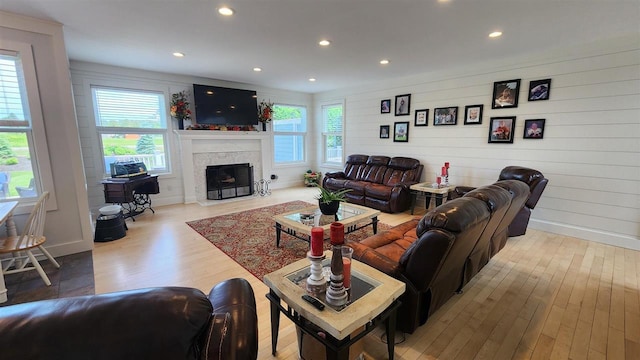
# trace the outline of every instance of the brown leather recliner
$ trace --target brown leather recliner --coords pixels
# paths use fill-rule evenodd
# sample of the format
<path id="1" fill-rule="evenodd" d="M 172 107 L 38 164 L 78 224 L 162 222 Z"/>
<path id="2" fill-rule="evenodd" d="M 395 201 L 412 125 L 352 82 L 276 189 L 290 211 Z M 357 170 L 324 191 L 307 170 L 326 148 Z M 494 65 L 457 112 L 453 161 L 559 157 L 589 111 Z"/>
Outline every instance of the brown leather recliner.
<path id="1" fill-rule="evenodd" d="M 510 224 L 521 208 L 529 195 L 529 190 L 525 183 L 514 180 L 499 181 L 492 185 L 484 186 L 471 191 L 464 195 L 464 197 L 474 197 L 484 202 L 491 213 L 491 218 L 486 227 L 468 258 L 465 268 L 465 275 L 463 281 L 460 286 L 460 290 L 489 262 L 490 258 L 499 252 L 505 245 L 508 238 L 508 229 Z"/>
<path id="2" fill-rule="evenodd" d="M 257 321 L 255 298 L 250 284 L 245 279 L 231 279 L 215 285 L 208 297 L 198 289 L 175 287 L 164 287 L 32 302 L 0 308 L 0 347 L 3 358 L 12 359 L 236 359 L 256 359 L 258 346 Z"/>
<path id="3" fill-rule="evenodd" d="M 328 190 L 335 191 L 346 189 L 351 189 L 345 195 L 348 202 L 374 208 L 384 212 L 393 213 L 402 212 L 410 207 L 411 201 L 410 186 L 419 182 L 423 168 L 419 161 L 415 159 L 404 157 L 372 156 L 356 154 L 348 156 L 343 171 L 325 173 L 322 186 Z"/>
<path id="4" fill-rule="evenodd" d="M 548 183 L 548 179 L 546 179 L 542 173 L 537 170 L 518 166 L 508 166 L 503 169 L 500 174 L 498 180 L 517 180 L 525 183 L 530 189 L 530 194 L 528 199 L 512 222 L 509 226 L 508 236 L 511 237 L 525 235 L 532 209 L 534 209 Z M 462 186 L 457 186 L 450 195 L 450 198 L 456 198 L 461 196 L 474 189 L 474 187 Z"/>
<path id="5" fill-rule="evenodd" d="M 402 304 L 398 312 L 397 323 L 398 329 L 412 334 L 417 327 L 425 322 L 429 316 L 455 294 L 462 282 L 465 264 L 470 253 L 489 220 L 490 214 L 484 202 L 474 198 L 469 197 L 452 200 L 427 213 L 422 219 L 414 219 L 399 225 L 390 230 L 372 236 L 357 243 L 348 243 L 354 250 L 353 257 L 406 283 L 406 290 L 400 299 Z"/>
<path id="6" fill-rule="evenodd" d="M 463 281 L 460 285 L 460 289 L 470 281 L 489 261 L 491 257 L 491 247 L 493 238 L 500 224 L 505 231 L 509 224 L 502 224 L 504 217 L 512 202 L 512 196 L 507 189 L 494 185 L 490 185 L 470 191 L 464 197 L 472 197 L 483 201 L 491 214 L 490 220 L 480 236 L 469 256 L 466 263 Z"/>
<path id="7" fill-rule="evenodd" d="M 398 329 L 411 333 L 458 291 L 488 263 L 490 257 L 502 248 L 507 238 L 508 227 L 529 195 L 529 188 L 522 182 L 514 180 L 503 180 L 477 189 L 460 198 L 453 199 L 427 213 L 422 219 L 416 218 L 393 227 L 389 230 L 376 234 L 357 243 L 348 243 L 354 250 L 353 257 L 375 268 L 406 283 L 406 290 L 400 299 L 402 304 L 398 313 Z"/>

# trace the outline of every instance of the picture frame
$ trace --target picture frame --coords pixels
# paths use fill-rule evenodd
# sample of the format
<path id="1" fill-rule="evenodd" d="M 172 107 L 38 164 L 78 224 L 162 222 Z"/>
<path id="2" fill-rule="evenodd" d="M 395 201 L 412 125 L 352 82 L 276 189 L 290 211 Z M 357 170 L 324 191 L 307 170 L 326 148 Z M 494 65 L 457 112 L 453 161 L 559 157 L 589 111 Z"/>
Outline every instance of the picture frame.
<path id="1" fill-rule="evenodd" d="M 401 95 L 397 95 L 395 98 L 395 116 L 403 116 L 410 115 L 410 108 L 411 94 L 405 94 Z"/>
<path id="2" fill-rule="evenodd" d="M 457 120 L 458 106 L 455 107 L 434 108 L 433 117 L 434 117 L 433 124 L 434 126 L 447 125 L 457 125 Z"/>
<path id="3" fill-rule="evenodd" d="M 540 80 L 530 81 L 529 86 L 528 101 L 534 101 L 549 100 L 550 92 L 551 79 L 544 79 Z"/>
<path id="4" fill-rule="evenodd" d="M 509 80 L 494 82 L 492 102 L 492 109 L 511 108 L 516 108 L 518 105 L 519 92 L 520 88 L 520 83 L 521 79 L 512 79 L 514 80 Z"/>
<path id="5" fill-rule="evenodd" d="M 383 99 L 385 100 L 381 100 L 381 114 L 391 113 L 391 99 Z"/>
<path id="6" fill-rule="evenodd" d="M 465 106 L 465 116 L 464 125 L 477 125 L 482 124 L 483 104 L 479 104 L 477 105 L 469 105 Z"/>
<path id="7" fill-rule="evenodd" d="M 415 115 L 414 126 L 428 126 L 428 109 L 418 109 L 420 110 L 415 110 Z"/>
<path id="8" fill-rule="evenodd" d="M 515 126 L 516 116 L 508 116 L 506 117 L 491 117 L 490 122 L 488 138 L 488 143 L 513 143 Z"/>
<path id="9" fill-rule="evenodd" d="M 545 122 L 545 119 L 529 119 L 525 121 L 523 139 L 543 139 Z"/>
<path id="10" fill-rule="evenodd" d="M 387 139 L 391 136 L 389 135 L 390 131 L 390 126 L 388 125 L 381 125 L 380 128 L 380 133 L 379 135 L 380 139 Z"/>
<path id="11" fill-rule="evenodd" d="M 408 142 L 409 134 L 409 123 L 408 121 L 406 122 L 395 122 L 394 125 L 394 133 L 393 141 L 396 142 Z"/>

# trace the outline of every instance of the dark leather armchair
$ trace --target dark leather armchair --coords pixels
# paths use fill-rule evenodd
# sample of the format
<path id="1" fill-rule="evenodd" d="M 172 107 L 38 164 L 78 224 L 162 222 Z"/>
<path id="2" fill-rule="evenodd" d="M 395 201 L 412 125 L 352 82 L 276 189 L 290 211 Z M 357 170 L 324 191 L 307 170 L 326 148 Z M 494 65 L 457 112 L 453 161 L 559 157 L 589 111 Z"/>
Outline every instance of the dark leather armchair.
<path id="1" fill-rule="evenodd" d="M 508 236 L 511 237 L 525 235 L 532 209 L 534 209 L 548 183 L 548 179 L 546 179 L 542 173 L 537 170 L 518 166 L 508 166 L 503 169 L 500 174 L 498 180 L 517 180 L 525 183 L 530 189 L 530 194 L 526 202 L 509 226 Z M 459 186 L 454 189 L 449 198 L 455 198 L 460 197 L 476 188 L 474 187 Z"/>
<path id="2" fill-rule="evenodd" d="M 198 289 L 175 287 L 150 288 L 97 295 L 38 301 L 0 308 L 0 347 L 3 358 L 12 359 L 232 359 L 256 359 L 258 337 L 255 298 L 250 284 L 245 279 L 231 279 L 215 285 L 208 297 Z"/>
<path id="3" fill-rule="evenodd" d="M 510 166 L 503 169 L 500 174 L 499 180 L 510 180 L 510 179 L 522 181 L 528 185 L 530 189 L 530 194 L 525 204 L 509 226 L 509 236 L 519 236 L 525 234 L 531 214 L 531 210 L 534 209 L 548 183 L 548 179 L 545 178 L 542 173 L 536 170 L 523 167 L 514 166 Z"/>

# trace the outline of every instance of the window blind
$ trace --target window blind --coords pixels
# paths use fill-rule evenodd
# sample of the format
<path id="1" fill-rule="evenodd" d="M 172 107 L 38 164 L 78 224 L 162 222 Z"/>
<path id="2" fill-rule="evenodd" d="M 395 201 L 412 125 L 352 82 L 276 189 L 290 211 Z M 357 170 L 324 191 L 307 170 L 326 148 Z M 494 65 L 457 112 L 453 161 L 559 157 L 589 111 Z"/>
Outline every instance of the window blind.
<path id="1" fill-rule="evenodd" d="M 20 60 L 17 55 L 11 55 L 1 52 L 0 55 L 0 127 L 21 127 L 28 128 L 30 124 L 28 118 L 28 107 L 26 101 L 26 93 L 24 87 L 24 82 Z"/>
<path id="2" fill-rule="evenodd" d="M 95 109 L 95 117 L 97 126 L 106 127 L 116 127 L 137 128 L 160 129 L 166 128 L 166 110 L 164 104 L 164 95 L 161 93 L 145 92 L 122 89 L 104 88 L 99 88 L 93 87 L 92 91 L 94 99 Z"/>

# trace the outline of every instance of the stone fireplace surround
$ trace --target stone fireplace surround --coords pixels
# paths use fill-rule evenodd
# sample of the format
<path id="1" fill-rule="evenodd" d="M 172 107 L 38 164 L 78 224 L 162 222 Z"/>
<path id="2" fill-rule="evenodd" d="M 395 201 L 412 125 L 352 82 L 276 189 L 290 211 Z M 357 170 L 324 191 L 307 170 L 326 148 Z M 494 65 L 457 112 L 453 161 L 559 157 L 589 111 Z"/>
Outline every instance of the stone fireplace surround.
<path id="1" fill-rule="evenodd" d="M 254 168 L 254 181 L 267 178 L 265 171 L 266 166 L 269 162 L 269 136 L 264 132 L 211 131 L 203 130 L 175 130 L 178 139 L 184 191 L 184 203 L 206 202 L 206 167 L 212 165 L 222 165 L 242 163 L 250 163 Z"/>

